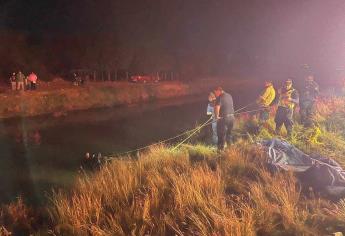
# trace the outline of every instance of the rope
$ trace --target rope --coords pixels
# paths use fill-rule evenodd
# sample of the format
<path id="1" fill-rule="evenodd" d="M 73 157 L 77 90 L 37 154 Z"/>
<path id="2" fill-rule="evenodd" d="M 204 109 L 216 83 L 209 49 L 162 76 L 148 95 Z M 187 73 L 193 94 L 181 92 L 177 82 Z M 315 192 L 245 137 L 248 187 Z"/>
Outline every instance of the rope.
<path id="1" fill-rule="evenodd" d="M 234 114 L 237 115 L 242 114 L 255 112 L 265 110 L 265 108 L 258 108 L 260 109 L 248 110 L 250 111 L 238 112 Z"/>
<path id="2" fill-rule="evenodd" d="M 186 131 L 173 137 L 162 140 L 155 143 L 131 150 L 124 152 L 116 154 L 112 154 L 111 157 L 110 157 L 105 160 L 109 160 L 114 158 L 118 156 L 122 156 L 125 155 L 142 150 L 143 150 L 156 145 L 165 143 L 169 141 L 171 141 L 186 135 L 189 134 L 186 138 L 176 145 L 173 149 L 174 150 L 190 139 L 193 136 L 203 128 L 219 120 L 214 120 L 211 116 L 209 119 L 199 126 L 193 129 L 189 130 Z M 241 108 L 236 110 L 233 115 L 236 115 L 254 112 L 264 110 L 264 108 L 263 108 L 252 110 L 242 112 L 238 112 L 248 107 L 253 104 L 255 103 L 253 102 Z"/>
<path id="3" fill-rule="evenodd" d="M 204 127 L 217 121 L 212 120 L 211 122 L 207 123 L 207 122 L 200 126 L 192 133 L 178 144 L 171 150 L 174 150 L 176 149 L 189 139 L 193 136 Z"/>
<path id="4" fill-rule="evenodd" d="M 178 147 L 182 145 L 185 142 L 191 138 L 192 136 L 202 128 L 209 125 L 210 124 L 211 124 L 218 121 L 219 120 L 223 118 L 220 118 L 220 119 L 213 121 L 212 121 L 207 124 L 206 124 L 201 127 L 200 128 L 199 130 L 197 130 L 194 132 L 189 136 L 182 141 L 176 146 L 172 149 L 174 150 Z M 238 115 L 241 114 L 254 112 L 264 110 L 264 108 L 259 108 L 261 109 L 257 109 L 243 112 L 238 112 L 236 113 L 235 111 L 234 115 Z"/>
<path id="5" fill-rule="evenodd" d="M 148 145 L 135 149 L 120 153 L 116 154 L 112 154 L 111 156 L 113 155 L 120 156 L 128 154 L 134 152 L 149 148 L 149 147 L 164 143 L 171 141 L 186 135 L 187 134 L 192 132 L 193 134 L 197 129 L 198 131 L 199 127 L 204 127 L 205 125 L 206 124 L 212 120 L 213 119 L 212 117 L 208 119 L 208 120 L 198 127 L 195 128 L 191 130 L 188 130 L 180 134 L 173 137 L 162 140 L 152 144 Z M 108 158 L 111 159 L 113 158 Z"/>
<path id="6" fill-rule="evenodd" d="M 238 110 L 235 111 L 235 113 L 239 112 L 239 111 L 243 110 L 248 107 L 256 103 L 257 102 L 253 102 L 251 103 L 250 103 L 243 107 L 238 109 Z"/>

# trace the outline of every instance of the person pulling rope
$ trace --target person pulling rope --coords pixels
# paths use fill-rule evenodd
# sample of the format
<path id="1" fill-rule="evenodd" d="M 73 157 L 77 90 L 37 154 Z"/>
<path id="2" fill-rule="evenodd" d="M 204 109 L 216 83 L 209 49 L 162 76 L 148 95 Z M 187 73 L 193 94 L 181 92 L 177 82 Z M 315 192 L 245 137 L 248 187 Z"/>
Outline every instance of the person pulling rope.
<path id="1" fill-rule="evenodd" d="M 162 140 L 159 141 L 151 144 L 121 153 L 111 154 L 110 157 L 107 157 L 106 160 L 110 160 L 116 158 L 120 156 L 126 155 L 146 149 L 157 145 L 166 143 L 170 141 L 172 141 L 184 136 L 188 135 L 188 136 L 176 145 L 173 149 L 174 150 L 176 149 L 186 142 L 191 138 L 197 133 L 205 127 L 210 125 L 214 122 L 216 122 L 220 119 L 214 121 L 212 118 L 207 119 L 204 123 L 193 129 L 189 130 L 186 131 L 173 137 Z M 258 109 L 240 112 L 238 111 L 241 111 L 253 104 L 254 103 L 250 103 L 238 109 L 234 112 L 234 115 L 238 115 L 260 111 L 263 109 Z"/>

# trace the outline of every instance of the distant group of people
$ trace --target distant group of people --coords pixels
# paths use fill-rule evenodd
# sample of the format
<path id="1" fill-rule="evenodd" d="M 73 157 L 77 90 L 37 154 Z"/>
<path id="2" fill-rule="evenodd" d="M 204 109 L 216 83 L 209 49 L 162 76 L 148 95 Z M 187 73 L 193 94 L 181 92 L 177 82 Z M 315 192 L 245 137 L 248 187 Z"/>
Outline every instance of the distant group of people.
<path id="1" fill-rule="evenodd" d="M 79 75 L 76 73 L 74 73 L 73 76 L 73 85 L 77 86 L 81 86 L 84 85 L 85 81 L 85 80 L 89 80 L 89 75 L 86 75 L 85 78 L 83 76 Z"/>
<path id="2" fill-rule="evenodd" d="M 288 136 L 291 136 L 294 120 L 294 112 L 297 105 L 300 107 L 300 111 L 301 123 L 306 127 L 314 126 L 315 103 L 319 95 L 319 86 L 315 81 L 313 76 L 308 76 L 305 80 L 304 85 L 301 90 L 301 95 L 293 86 L 293 81 L 290 79 L 286 80 L 282 87 L 277 92 L 273 86 L 272 81 L 266 81 L 264 89 L 256 101 L 256 103 L 259 108 L 258 114 L 259 126 L 263 126 L 268 120 L 270 116 L 271 106 L 277 103 L 277 108 L 274 119 L 275 123 L 275 131 L 278 136 L 283 125 L 285 126 Z M 212 126 L 212 139 L 213 143 L 217 144 L 219 150 L 223 150 L 226 146 L 227 143 L 231 142 L 231 133 L 234 125 L 235 115 L 232 96 L 219 87 L 209 94 L 208 100 L 209 102 L 207 110 L 207 114 L 212 116 L 213 121 Z"/>
<path id="3" fill-rule="evenodd" d="M 11 88 L 14 92 L 15 90 L 19 91 L 32 90 L 36 90 L 37 86 L 38 77 L 37 76 L 34 72 L 32 72 L 27 76 L 26 76 L 20 71 L 19 70 L 16 74 L 15 72 L 10 76 L 10 80 Z"/>

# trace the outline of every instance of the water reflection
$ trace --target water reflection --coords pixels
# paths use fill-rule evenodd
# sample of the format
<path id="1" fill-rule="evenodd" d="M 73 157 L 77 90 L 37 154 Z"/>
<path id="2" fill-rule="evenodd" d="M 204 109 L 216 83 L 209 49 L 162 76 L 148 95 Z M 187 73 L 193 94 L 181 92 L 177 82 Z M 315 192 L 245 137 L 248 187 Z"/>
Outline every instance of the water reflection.
<path id="1" fill-rule="evenodd" d="M 39 146 L 41 143 L 41 138 L 42 140 L 41 134 L 39 130 L 30 130 L 27 134 L 27 140 L 24 136 L 26 133 L 19 129 L 16 129 L 14 132 L 14 139 L 17 145 L 18 144 L 22 144 L 26 143 L 26 145 L 31 146 Z"/>
<path id="2" fill-rule="evenodd" d="M 21 194 L 32 203 L 39 203 L 44 199 L 45 192 L 49 192 L 52 187 L 69 187 L 73 182 L 86 152 L 106 154 L 116 152 L 121 152 L 169 137 L 193 126 L 196 120 L 204 119 L 200 111 L 204 109 L 203 104 L 192 100 L 188 104 L 176 101 L 170 105 L 157 103 L 123 108 L 104 109 L 98 110 L 72 113 L 64 117 L 57 117 L 49 116 L 34 118 L 5 120 L 1 121 L 0 140 L 1 155 L 0 164 L 0 202 L 7 202 Z"/>
<path id="3" fill-rule="evenodd" d="M 62 187 L 67 188 L 72 185 L 86 152 L 108 154 L 114 152 L 118 153 L 133 149 L 174 136 L 186 130 L 193 128 L 207 119 L 206 113 L 207 93 L 204 98 L 183 99 L 171 101 L 164 101 L 152 104 L 139 105 L 123 108 L 102 109 L 91 111 L 75 112 L 62 117 L 45 116 L 34 118 L 4 120 L 0 121 L 0 146 L 1 150 L 0 167 L 0 201 L 5 202 L 12 200 L 20 194 L 33 203 L 41 203 L 45 196 L 45 192 L 50 191 L 52 187 Z M 246 104 L 249 99 L 236 102 L 236 94 L 234 94 L 235 104 Z"/>

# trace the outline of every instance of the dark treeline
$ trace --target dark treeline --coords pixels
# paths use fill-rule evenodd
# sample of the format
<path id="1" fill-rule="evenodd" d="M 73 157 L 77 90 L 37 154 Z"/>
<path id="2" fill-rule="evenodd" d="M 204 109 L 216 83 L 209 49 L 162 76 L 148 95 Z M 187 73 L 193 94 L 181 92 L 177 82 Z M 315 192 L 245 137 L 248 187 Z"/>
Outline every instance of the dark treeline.
<path id="1" fill-rule="evenodd" d="M 272 79 L 289 76 L 298 77 L 303 74 L 312 73 L 318 77 L 339 76 L 344 73 L 344 47 L 343 38 L 340 33 L 344 23 L 343 13 L 345 6 L 342 0 L 335 0 L 331 2 L 319 1 L 232 0 L 211 1 L 207 0 L 128 0 L 124 1 L 106 0 L 52 0 L 48 1 L 38 0 L 3 0 L 0 6 L 0 74 L 6 77 L 14 70 L 21 69 L 27 73 L 34 69 L 43 80 L 52 75 L 61 75 L 72 69 L 111 70 L 127 70 L 133 73 L 155 73 L 161 71 L 173 71 L 189 78 L 208 75 L 261 75 Z"/>
<path id="2" fill-rule="evenodd" d="M 125 42 L 120 42 L 116 35 L 110 33 L 88 34 L 84 33 L 60 35 L 49 34 L 37 36 L 22 32 L 6 30 L 0 33 L 0 55 L 2 55 L 0 62 L 0 72 L 2 76 L 6 76 L 13 72 L 21 70 L 27 73 L 34 71 L 43 76 L 61 75 L 73 69 L 87 69 L 103 71 L 127 70 L 133 73 L 154 73 L 162 71 L 170 71 L 177 72 L 185 76 L 193 77 L 197 75 L 213 75 L 221 72 L 222 61 L 225 61 L 225 55 L 220 55 L 204 57 L 201 53 L 188 51 L 170 50 L 160 39 L 152 40 L 140 39 L 140 43 L 135 44 L 129 41 Z"/>
<path id="3" fill-rule="evenodd" d="M 0 33 L 0 54 L 2 58 L 0 65 L 0 74 L 5 77 L 13 71 L 22 70 L 27 73 L 33 70 L 47 78 L 51 75 L 61 75 L 73 69 L 110 70 L 127 70 L 133 73 L 155 73 L 161 71 L 171 71 L 176 72 L 185 77 L 190 77 L 221 74 L 229 71 L 228 60 L 228 54 L 214 42 L 209 42 L 213 35 L 208 24 L 206 33 L 202 28 L 204 21 L 202 17 L 198 16 L 198 12 L 194 5 L 185 5 L 183 1 L 177 1 L 173 3 L 166 1 L 128 1 L 124 2 L 108 1 L 68 1 L 60 0 L 50 4 L 41 3 L 32 11 L 29 1 L 16 1 L 16 4 L 9 1 L 5 7 L 7 15 L 5 25 Z M 196 8 L 204 13 L 208 6 L 202 4 Z M 31 20 L 30 12 L 39 17 Z M 24 14 L 23 18 L 18 17 L 18 14 Z"/>

